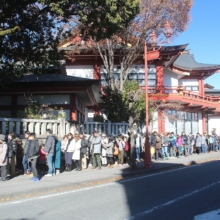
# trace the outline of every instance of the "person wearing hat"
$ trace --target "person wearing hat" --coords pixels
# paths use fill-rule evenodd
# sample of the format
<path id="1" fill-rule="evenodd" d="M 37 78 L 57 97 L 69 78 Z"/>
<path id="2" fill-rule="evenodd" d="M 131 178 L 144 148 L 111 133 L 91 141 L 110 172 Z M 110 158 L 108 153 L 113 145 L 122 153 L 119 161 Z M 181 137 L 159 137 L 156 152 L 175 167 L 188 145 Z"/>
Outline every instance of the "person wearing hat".
<path id="1" fill-rule="evenodd" d="M 5 141 L 5 135 L 1 134 L 0 134 L 0 159 L 1 175 L 1 181 L 5 181 L 7 176 L 7 149 L 8 149 L 7 145 Z"/>

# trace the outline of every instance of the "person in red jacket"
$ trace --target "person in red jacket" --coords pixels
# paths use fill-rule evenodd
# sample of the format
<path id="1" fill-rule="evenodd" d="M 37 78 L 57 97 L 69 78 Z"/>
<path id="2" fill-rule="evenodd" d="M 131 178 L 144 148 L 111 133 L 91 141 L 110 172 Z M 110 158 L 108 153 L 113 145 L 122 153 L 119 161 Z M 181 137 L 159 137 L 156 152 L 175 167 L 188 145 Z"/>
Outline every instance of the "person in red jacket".
<path id="1" fill-rule="evenodd" d="M 46 152 L 44 150 L 45 145 L 43 144 L 41 144 L 39 154 L 38 162 L 39 168 L 39 172 L 40 170 L 41 174 L 45 174 L 47 168 L 46 163 Z"/>

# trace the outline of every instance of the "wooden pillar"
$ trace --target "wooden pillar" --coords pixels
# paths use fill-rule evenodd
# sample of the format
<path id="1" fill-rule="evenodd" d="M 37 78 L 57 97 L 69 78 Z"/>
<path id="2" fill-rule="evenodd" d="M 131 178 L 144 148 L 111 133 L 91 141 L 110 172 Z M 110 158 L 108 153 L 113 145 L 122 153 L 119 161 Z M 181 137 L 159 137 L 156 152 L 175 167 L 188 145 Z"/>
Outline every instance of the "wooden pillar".
<path id="1" fill-rule="evenodd" d="M 204 95 L 204 79 L 203 78 L 198 80 L 199 89 L 199 93 L 200 95 Z"/>
<path id="2" fill-rule="evenodd" d="M 202 93 L 200 94 L 205 95 L 204 86 L 204 79 L 202 77 L 201 82 L 201 91 Z"/>
<path id="3" fill-rule="evenodd" d="M 158 131 L 159 133 L 164 132 L 165 132 L 165 120 L 164 111 L 159 111 L 158 114 Z"/>
<path id="4" fill-rule="evenodd" d="M 206 121 L 205 112 L 202 112 L 202 129 L 203 133 L 207 132 L 206 129 Z"/>
<path id="5" fill-rule="evenodd" d="M 76 94 L 70 94 L 70 117 L 71 121 L 76 121 L 77 120 L 77 116 L 76 103 Z"/>
<path id="6" fill-rule="evenodd" d="M 164 72 L 163 63 L 161 61 L 157 61 L 156 64 L 156 87 L 158 88 L 157 91 L 158 92 L 163 94 L 164 92 Z"/>

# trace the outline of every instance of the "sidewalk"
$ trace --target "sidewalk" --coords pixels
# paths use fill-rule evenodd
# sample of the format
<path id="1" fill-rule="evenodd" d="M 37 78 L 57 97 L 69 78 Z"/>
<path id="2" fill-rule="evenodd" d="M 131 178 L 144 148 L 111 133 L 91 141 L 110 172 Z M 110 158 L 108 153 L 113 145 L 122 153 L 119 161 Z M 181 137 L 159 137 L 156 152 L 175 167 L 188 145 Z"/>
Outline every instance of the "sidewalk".
<path id="1" fill-rule="evenodd" d="M 138 168 L 134 171 L 130 170 L 129 166 L 126 164 L 122 167 L 109 168 L 105 167 L 100 170 L 91 170 L 90 167 L 88 169 L 81 172 L 72 171 L 70 172 L 65 172 L 53 177 L 42 177 L 41 181 L 35 183 L 31 182 L 28 176 L 21 175 L 14 178 L 8 181 L 0 182 L 0 202 L 6 201 L 11 199 L 22 198 L 48 193 L 61 191 L 65 190 L 72 189 L 84 186 L 90 186 L 98 184 L 105 183 L 113 181 L 118 181 L 124 178 L 133 176 L 138 175 L 149 174 L 153 172 L 157 172 L 190 165 L 206 162 L 218 160 L 220 159 L 220 152 L 215 152 L 211 153 L 197 155 L 196 154 L 186 157 L 176 158 L 163 161 L 162 160 L 158 161 L 152 160 L 152 168 L 144 168 L 144 163 L 142 162 L 137 163 Z"/>

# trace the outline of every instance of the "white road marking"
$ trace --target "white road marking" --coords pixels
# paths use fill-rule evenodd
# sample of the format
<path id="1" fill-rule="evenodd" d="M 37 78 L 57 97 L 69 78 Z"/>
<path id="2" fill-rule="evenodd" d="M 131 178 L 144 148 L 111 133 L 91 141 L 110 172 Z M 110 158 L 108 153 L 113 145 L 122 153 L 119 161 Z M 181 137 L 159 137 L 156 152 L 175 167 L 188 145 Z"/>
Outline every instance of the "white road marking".
<path id="1" fill-rule="evenodd" d="M 199 215 L 195 216 L 194 219 L 195 220 L 219 220 L 220 218 L 220 209 L 213 211 Z"/>
<path id="2" fill-rule="evenodd" d="M 137 214 L 133 216 L 132 216 L 127 220 L 132 220 L 137 219 L 155 211 L 156 210 L 172 204 L 178 202 L 178 201 L 186 198 L 198 193 L 200 193 L 200 192 L 210 188 L 218 184 L 220 184 L 220 181 L 219 181 L 217 182 L 216 182 L 201 188 L 197 190 L 193 191 L 190 193 L 184 195 L 175 199 L 162 204 L 158 206 L 153 207 L 153 208 Z"/>
<path id="3" fill-rule="evenodd" d="M 0 207 L 14 204 L 19 204 L 30 201 L 44 199 L 58 196 L 62 196 L 68 194 L 75 193 L 79 192 L 86 191 L 98 188 L 107 187 L 111 185 L 117 185 L 121 183 L 124 183 L 139 180 L 141 179 L 153 177 L 159 175 L 173 172 L 185 169 L 191 168 L 193 167 L 181 167 L 181 168 L 170 170 L 153 174 L 147 175 L 142 176 L 129 179 L 121 180 L 118 182 L 112 182 L 105 184 L 95 185 L 91 187 L 83 187 L 79 189 L 76 189 L 68 191 L 56 193 L 48 195 L 41 196 L 31 197 L 27 199 L 22 199 L 15 201 L 11 201 L 3 203 L 0 203 Z"/>

